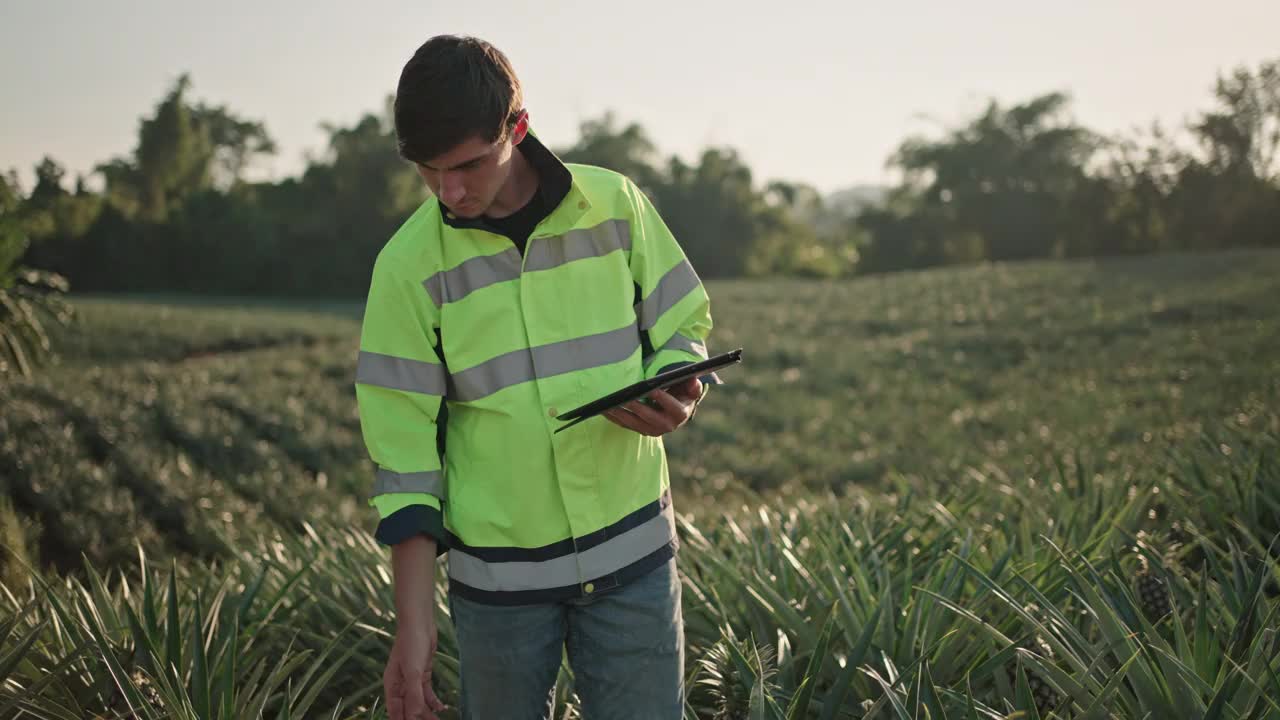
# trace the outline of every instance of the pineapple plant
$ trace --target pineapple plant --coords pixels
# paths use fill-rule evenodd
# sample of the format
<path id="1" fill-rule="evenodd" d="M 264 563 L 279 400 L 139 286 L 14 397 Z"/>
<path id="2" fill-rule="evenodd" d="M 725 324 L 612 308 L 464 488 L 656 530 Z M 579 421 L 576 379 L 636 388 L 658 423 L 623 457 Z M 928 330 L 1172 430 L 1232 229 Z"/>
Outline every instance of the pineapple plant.
<path id="1" fill-rule="evenodd" d="M 752 695 L 758 684 L 763 685 L 764 694 L 772 696 L 777 693 L 778 687 L 774 679 L 777 671 L 775 650 L 769 645 L 758 645 L 749 639 L 740 640 L 728 632 L 710 648 L 704 657 L 698 660 L 703 676 L 697 684 L 709 694 L 713 705 L 711 717 L 715 720 L 743 720 L 749 716 Z"/>
<path id="2" fill-rule="evenodd" d="M 0 217 L 0 378 L 10 375 L 32 377 L 37 365 L 53 356 L 47 321 L 66 326 L 73 317 L 72 309 L 63 296 L 70 287 L 65 277 L 54 273 L 34 270 L 18 265 L 30 242 L 13 221 Z"/>
<path id="3" fill-rule="evenodd" d="M 1064 698 L 1036 672 L 1024 663 L 1023 668 L 1037 711 L 1042 717 L 1047 715 L 1061 705 Z M 1033 653 L 1045 659 L 1053 659 L 1053 652 L 1051 646 L 1037 635 L 1032 642 L 1025 641 L 1018 644 L 1020 649 Z M 1018 659 L 1016 655 L 1007 661 L 1004 668 L 1011 685 L 1017 686 Z"/>

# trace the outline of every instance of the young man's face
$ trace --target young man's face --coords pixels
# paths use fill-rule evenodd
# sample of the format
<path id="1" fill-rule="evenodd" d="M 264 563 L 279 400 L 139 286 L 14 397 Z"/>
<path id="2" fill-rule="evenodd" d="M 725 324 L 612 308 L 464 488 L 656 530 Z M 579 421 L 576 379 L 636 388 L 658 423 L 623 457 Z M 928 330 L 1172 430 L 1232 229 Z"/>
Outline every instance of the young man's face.
<path id="1" fill-rule="evenodd" d="M 441 203 L 456 215 L 463 218 L 475 218 L 484 214 L 506 182 L 511 172 L 511 159 L 516 146 L 525 137 L 527 125 L 523 116 L 505 140 L 492 144 L 477 136 L 473 136 L 444 153 L 424 163 L 416 163 L 417 170 Z"/>

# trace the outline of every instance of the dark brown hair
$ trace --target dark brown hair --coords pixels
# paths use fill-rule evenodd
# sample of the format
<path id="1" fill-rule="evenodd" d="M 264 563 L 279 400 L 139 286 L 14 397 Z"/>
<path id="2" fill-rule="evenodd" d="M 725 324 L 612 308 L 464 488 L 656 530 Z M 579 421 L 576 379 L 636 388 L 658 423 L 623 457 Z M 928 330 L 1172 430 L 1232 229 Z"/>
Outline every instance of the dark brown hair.
<path id="1" fill-rule="evenodd" d="M 404 66 L 398 84 L 394 105 L 394 119 L 400 155 L 407 160 L 423 163 L 449 150 L 473 135 L 489 142 L 497 142 L 505 138 L 523 105 L 521 85 L 507 57 L 490 43 L 473 37 L 441 35 L 428 39 Z"/>

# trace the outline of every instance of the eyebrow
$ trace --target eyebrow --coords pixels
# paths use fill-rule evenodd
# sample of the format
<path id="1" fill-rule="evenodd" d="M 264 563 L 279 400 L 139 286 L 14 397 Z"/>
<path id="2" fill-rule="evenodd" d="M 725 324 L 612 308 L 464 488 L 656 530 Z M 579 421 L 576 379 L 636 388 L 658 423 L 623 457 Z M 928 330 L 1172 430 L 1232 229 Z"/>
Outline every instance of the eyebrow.
<path id="1" fill-rule="evenodd" d="M 490 152 L 486 152 L 469 159 L 458 163 L 449 168 L 443 168 L 446 169 L 457 169 L 466 166 L 475 164 L 489 156 Z M 424 162 L 423 161 L 422 165 L 430 170 L 436 170 L 438 169 Z"/>

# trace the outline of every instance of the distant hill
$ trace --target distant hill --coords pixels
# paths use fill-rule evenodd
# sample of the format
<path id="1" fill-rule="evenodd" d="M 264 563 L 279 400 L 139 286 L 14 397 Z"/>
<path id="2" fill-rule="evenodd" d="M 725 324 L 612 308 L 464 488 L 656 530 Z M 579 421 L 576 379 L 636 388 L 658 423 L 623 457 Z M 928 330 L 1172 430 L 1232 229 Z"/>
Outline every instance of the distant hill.
<path id="1" fill-rule="evenodd" d="M 822 196 L 822 207 L 815 212 L 811 212 L 801 219 L 812 226 L 821 235 L 836 232 L 865 207 L 878 203 L 887 195 L 889 188 L 884 186 L 864 185 L 856 185 Z"/>
<path id="2" fill-rule="evenodd" d="M 851 217 L 865 207 L 881 202 L 890 190 L 887 186 L 865 185 L 856 185 L 851 187 L 831 193 L 824 197 L 824 204 L 829 212 L 846 217 Z"/>

